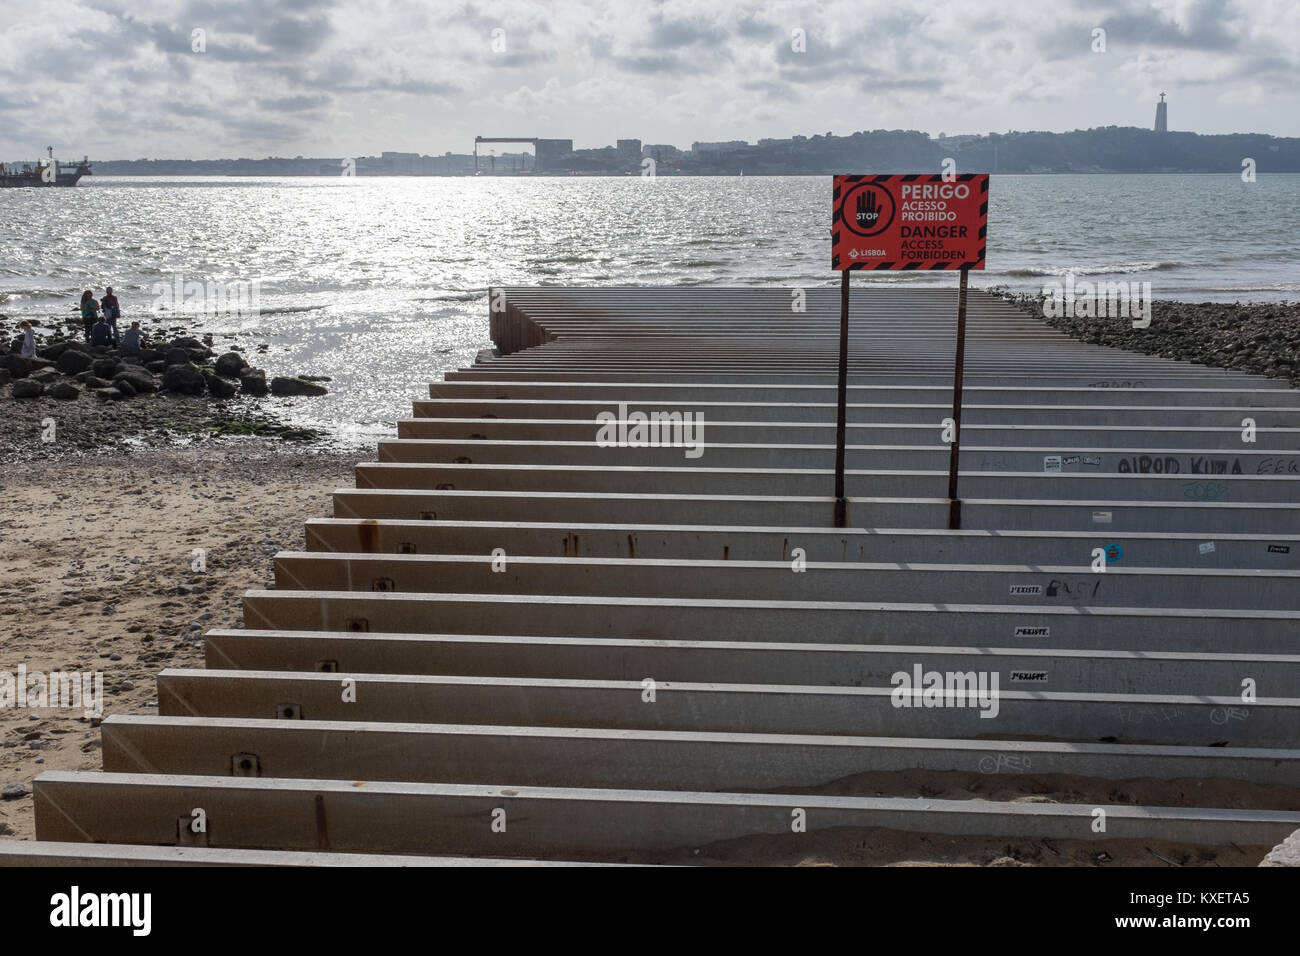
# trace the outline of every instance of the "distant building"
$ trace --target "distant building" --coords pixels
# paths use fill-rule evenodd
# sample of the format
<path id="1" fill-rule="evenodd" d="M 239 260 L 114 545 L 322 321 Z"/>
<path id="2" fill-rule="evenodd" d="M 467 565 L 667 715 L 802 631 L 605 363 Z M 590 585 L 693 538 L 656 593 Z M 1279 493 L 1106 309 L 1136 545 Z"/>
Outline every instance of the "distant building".
<path id="1" fill-rule="evenodd" d="M 719 155 L 725 153 L 750 149 L 750 144 L 746 141 L 702 142 L 697 141 L 692 144 L 691 152 L 697 156 L 708 155 Z"/>
<path id="2" fill-rule="evenodd" d="M 1160 95 L 1160 100 L 1157 105 L 1155 118 L 1154 131 L 1159 132 L 1167 132 L 1168 128 L 1167 121 L 1167 105 L 1165 101 L 1166 94 L 1162 92 Z"/>
<path id="3" fill-rule="evenodd" d="M 616 147 L 619 153 L 625 154 L 628 158 L 635 159 L 641 158 L 642 146 L 642 142 L 638 139 L 618 139 L 616 142 Z"/>
<path id="4" fill-rule="evenodd" d="M 542 172 L 564 168 L 565 162 L 573 153 L 573 141 L 569 139 L 536 139 L 535 144 L 535 167 L 538 172 Z"/>
<path id="5" fill-rule="evenodd" d="M 642 156 L 654 159 L 656 163 L 680 159 L 684 155 L 681 150 L 671 144 L 644 144 L 641 151 Z"/>

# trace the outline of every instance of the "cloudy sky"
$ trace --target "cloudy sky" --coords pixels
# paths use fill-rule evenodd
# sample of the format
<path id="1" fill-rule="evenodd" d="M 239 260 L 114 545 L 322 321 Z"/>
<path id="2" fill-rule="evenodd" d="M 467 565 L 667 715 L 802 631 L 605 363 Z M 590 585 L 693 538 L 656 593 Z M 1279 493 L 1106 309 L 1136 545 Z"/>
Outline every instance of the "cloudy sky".
<path id="1" fill-rule="evenodd" d="M 1169 92 L 1171 129 L 1300 136 L 1300 2 L 1291 0 L 1170 0 L 1100 3 L 1065 0 L 741 2 L 729 0 L 473 0 L 0 0 L 0 158 L 32 158 L 52 143 L 58 153 L 101 159 L 367 155 L 382 151 L 469 152 L 475 134 L 572 138 L 578 147 L 607 145 L 620 136 L 687 147 L 692 142 L 899 127 L 952 134 L 1031 129 L 1064 130 L 1105 125 L 1151 125 L 1158 92 Z"/>

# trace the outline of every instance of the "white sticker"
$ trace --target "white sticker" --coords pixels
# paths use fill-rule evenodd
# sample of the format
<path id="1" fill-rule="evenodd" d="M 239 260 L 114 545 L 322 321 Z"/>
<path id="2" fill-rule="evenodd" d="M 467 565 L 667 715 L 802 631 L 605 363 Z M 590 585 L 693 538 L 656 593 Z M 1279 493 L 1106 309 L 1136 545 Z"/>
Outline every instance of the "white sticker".
<path id="1" fill-rule="evenodd" d="M 1202 555 L 1214 552 L 1216 550 L 1215 546 L 1215 542 L 1211 541 L 1198 544 L 1198 550 Z"/>
<path id="2" fill-rule="evenodd" d="M 1014 630 L 1014 637 L 1050 637 L 1050 627 L 1046 626 L 1017 626 Z"/>
<path id="3" fill-rule="evenodd" d="M 1010 672 L 1010 681 L 1013 683 L 1046 683 L 1048 679 L 1048 671 L 1042 671 L 1014 670 Z"/>
<path id="4" fill-rule="evenodd" d="M 1060 455 L 1054 456 L 1044 456 L 1043 461 L 1043 468 L 1044 472 L 1061 472 L 1063 459 Z"/>
<path id="5" fill-rule="evenodd" d="M 1101 458 L 1098 456 L 1084 456 L 1082 460 L 1084 465 L 1095 466 L 1100 466 L 1102 462 Z"/>
<path id="6" fill-rule="evenodd" d="M 1041 593 L 1043 587 L 1036 585 L 1013 585 L 1008 588 L 1011 595 L 1036 595 Z"/>
<path id="7" fill-rule="evenodd" d="M 1108 511 L 1092 512 L 1092 519 L 1094 523 L 1112 523 L 1112 512 Z"/>
<path id="8" fill-rule="evenodd" d="M 1075 456 L 1071 456 L 1063 458 L 1063 465 L 1078 464 L 1080 461 L 1080 456 L 1076 455 Z"/>

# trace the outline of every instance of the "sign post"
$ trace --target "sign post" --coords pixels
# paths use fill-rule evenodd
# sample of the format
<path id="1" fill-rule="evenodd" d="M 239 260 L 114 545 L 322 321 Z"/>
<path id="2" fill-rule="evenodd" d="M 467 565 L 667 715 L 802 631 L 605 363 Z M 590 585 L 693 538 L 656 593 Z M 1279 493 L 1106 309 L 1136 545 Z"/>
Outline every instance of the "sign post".
<path id="1" fill-rule="evenodd" d="M 968 271 L 984 268 L 987 227 L 988 174 L 911 174 L 907 175 L 837 175 L 833 181 L 832 268 L 842 271 L 835 486 L 835 527 L 846 527 L 848 518 L 844 476 L 847 427 L 847 369 L 849 272 L 853 270 L 960 270 L 954 381 L 953 434 L 950 450 L 948 494 L 950 529 L 959 529 L 961 519 L 958 492 L 958 470 Z"/>

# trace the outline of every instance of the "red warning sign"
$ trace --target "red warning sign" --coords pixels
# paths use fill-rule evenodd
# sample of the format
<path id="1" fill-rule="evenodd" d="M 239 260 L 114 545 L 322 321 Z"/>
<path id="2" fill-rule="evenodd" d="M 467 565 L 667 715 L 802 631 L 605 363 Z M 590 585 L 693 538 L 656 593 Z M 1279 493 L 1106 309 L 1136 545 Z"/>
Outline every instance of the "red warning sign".
<path id="1" fill-rule="evenodd" d="M 832 268 L 839 270 L 908 270 L 983 269 L 985 260 L 989 174 L 932 175 L 913 174 L 905 175 L 840 175 L 833 178 Z"/>

